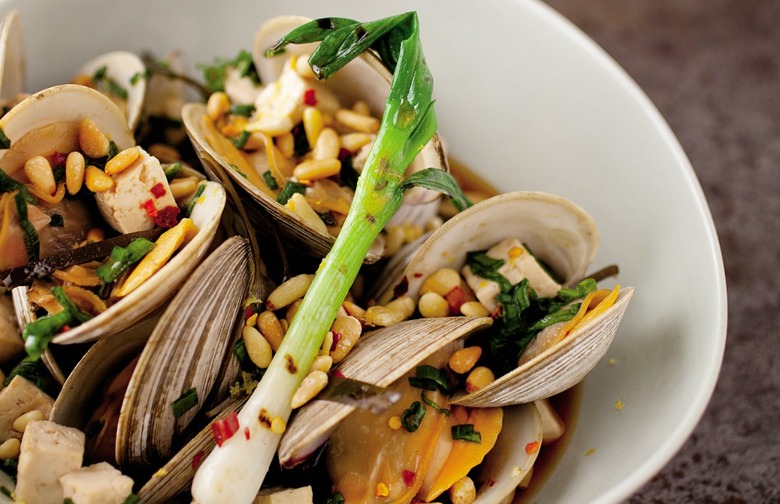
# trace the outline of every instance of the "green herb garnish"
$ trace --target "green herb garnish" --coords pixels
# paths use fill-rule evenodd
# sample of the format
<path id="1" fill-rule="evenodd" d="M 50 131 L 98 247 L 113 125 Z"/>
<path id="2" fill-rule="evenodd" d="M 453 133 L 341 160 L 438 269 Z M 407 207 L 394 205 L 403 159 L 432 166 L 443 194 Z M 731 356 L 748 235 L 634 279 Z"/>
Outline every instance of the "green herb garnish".
<path id="1" fill-rule="evenodd" d="M 139 496 L 133 493 L 131 493 L 123 502 L 123 504 L 137 504 L 140 500 Z"/>
<path id="2" fill-rule="evenodd" d="M 14 197 L 17 214 L 18 222 L 23 232 L 23 237 L 29 262 L 39 260 L 40 246 L 40 240 L 37 232 L 28 219 L 27 208 L 27 201 L 23 192 L 19 192 Z"/>
<path id="3" fill-rule="evenodd" d="M 241 149 L 244 147 L 251 134 L 248 130 L 243 130 L 238 137 L 232 138 L 231 141 L 236 148 Z"/>
<path id="4" fill-rule="evenodd" d="M 183 166 L 181 162 L 175 162 L 169 164 L 164 167 L 164 173 L 166 178 L 169 182 L 175 178 L 181 171 Z"/>
<path id="5" fill-rule="evenodd" d="M 450 416 L 450 410 L 442 407 L 437 403 L 426 396 L 425 391 L 421 391 L 421 398 L 424 403 L 431 407 L 436 411 L 445 415 L 446 416 Z"/>
<path id="6" fill-rule="evenodd" d="M 257 86 L 261 83 L 251 54 L 245 50 L 241 50 L 235 58 L 226 60 L 222 59 L 218 59 L 213 65 L 197 65 L 202 70 L 206 87 L 210 93 L 224 91 L 224 86 L 228 68 L 232 67 L 237 69 L 241 77 L 249 77 Z"/>
<path id="7" fill-rule="evenodd" d="M 276 180 L 270 170 L 266 170 L 262 175 L 262 177 L 267 186 L 272 190 L 277 190 L 279 186 Z"/>
<path id="8" fill-rule="evenodd" d="M 477 443 L 481 443 L 481 433 L 474 431 L 474 424 L 461 424 L 459 425 L 455 425 L 451 427 L 451 436 L 453 440 L 465 441 L 470 442 Z"/>
<path id="9" fill-rule="evenodd" d="M 426 168 L 410 175 L 404 181 L 400 186 L 405 189 L 417 186 L 436 191 L 447 195 L 451 200 L 458 211 L 462 211 L 473 205 L 465 195 L 460 187 L 450 174 L 439 169 L 433 168 Z"/>
<path id="10" fill-rule="evenodd" d="M 246 117 L 250 117 L 254 113 L 256 108 L 253 104 L 235 104 L 230 107 L 228 113 L 233 115 L 237 115 Z"/>
<path id="11" fill-rule="evenodd" d="M 3 149 L 8 149 L 11 147 L 11 143 L 10 139 L 6 136 L 2 128 L 0 128 L 0 148 Z"/>
<path id="12" fill-rule="evenodd" d="M 121 99 L 126 100 L 128 97 L 128 91 L 107 74 L 107 66 L 102 66 L 95 71 L 92 77 L 93 83 L 97 89 L 103 90 Z"/>
<path id="13" fill-rule="evenodd" d="M 292 195 L 296 193 L 305 194 L 305 186 L 289 179 L 280 193 L 277 197 L 277 201 L 282 205 L 286 204 L 292 196 Z"/>
<path id="14" fill-rule="evenodd" d="M 131 266 L 138 262 L 148 253 L 154 248 L 154 243 L 144 238 L 136 238 L 125 247 L 115 246 L 112 251 L 108 261 L 97 268 L 96 274 L 103 282 L 108 283 L 114 282 L 121 274 Z"/>
<path id="15" fill-rule="evenodd" d="M 426 412 L 425 408 L 420 401 L 414 401 L 409 408 L 404 411 L 401 416 L 401 422 L 403 427 L 409 432 L 415 432 L 421 424 Z"/>
<path id="16" fill-rule="evenodd" d="M 175 418 L 179 418 L 198 404 L 198 399 L 197 390 L 193 387 L 182 394 L 182 395 L 170 404 Z"/>
<path id="17" fill-rule="evenodd" d="M 52 397 L 56 397 L 59 388 L 43 364 L 38 360 L 32 360 L 27 357 L 14 367 L 2 383 L 3 387 L 8 387 L 15 376 L 20 376 L 31 382 L 39 389 Z"/>
<path id="18" fill-rule="evenodd" d="M 485 252 L 471 252 L 467 254 L 467 264 L 473 273 L 481 277 L 498 283 L 502 292 L 508 292 L 512 286 L 508 279 L 497 270 L 506 262 L 502 259 L 497 259 L 489 257 Z"/>
<path id="19" fill-rule="evenodd" d="M 194 207 L 200 197 L 203 193 L 205 189 L 205 184 L 201 183 L 198 187 L 194 195 L 190 199 L 184 213 L 183 217 L 190 217 L 192 213 Z"/>
<path id="20" fill-rule="evenodd" d="M 446 377 L 440 369 L 427 365 L 421 365 L 416 368 L 414 377 L 409 377 L 408 381 L 411 386 L 432 391 L 440 391 L 446 394 L 450 392 Z"/>
<path id="21" fill-rule="evenodd" d="M 344 504 L 345 500 L 342 494 L 338 492 L 331 496 L 326 499 L 325 504 Z"/>

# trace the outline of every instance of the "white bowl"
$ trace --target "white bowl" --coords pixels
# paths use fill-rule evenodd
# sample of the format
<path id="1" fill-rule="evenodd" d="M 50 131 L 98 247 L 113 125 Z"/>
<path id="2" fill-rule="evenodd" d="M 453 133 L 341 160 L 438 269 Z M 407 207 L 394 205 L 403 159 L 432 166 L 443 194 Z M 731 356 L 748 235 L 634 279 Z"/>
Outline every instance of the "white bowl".
<path id="1" fill-rule="evenodd" d="M 602 242 L 595 266 L 618 262 L 621 268 L 620 283 L 635 286 L 636 294 L 608 356 L 615 359 L 614 366 L 603 361 L 585 381 L 581 406 L 570 444 L 551 477 L 535 497 L 540 502 L 617 502 L 630 496 L 668 462 L 697 424 L 713 391 L 723 354 L 726 331 L 726 299 L 725 278 L 716 234 L 702 190 L 677 140 L 646 96 L 602 50 L 558 14 L 536 0 L 424 1 L 261 2 L 250 0 L 228 2 L 172 0 L 114 1 L 0 0 L 2 14 L 15 7 L 20 9 L 27 42 L 29 88 L 35 89 L 66 80 L 83 62 L 106 51 L 154 49 L 159 56 L 174 48 L 183 48 L 191 65 L 233 55 L 241 48 L 249 48 L 254 32 L 264 18 L 284 13 L 316 17 L 334 15 L 366 20 L 414 9 L 419 11 L 425 53 L 435 78 L 438 118 L 452 154 L 498 187 L 508 190 L 538 190 L 559 193 L 587 209 L 599 225 Z M 614 408 L 622 400 L 623 410 Z"/>

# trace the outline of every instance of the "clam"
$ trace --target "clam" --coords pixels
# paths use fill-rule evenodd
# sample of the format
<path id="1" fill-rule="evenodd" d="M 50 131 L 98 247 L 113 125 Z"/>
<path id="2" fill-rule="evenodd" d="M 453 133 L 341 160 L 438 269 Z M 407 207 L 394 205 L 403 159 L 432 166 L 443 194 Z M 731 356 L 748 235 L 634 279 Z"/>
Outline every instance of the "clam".
<path id="1" fill-rule="evenodd" d="M 135 142 L 122 113 L 112 101 L 98 92 L 85 86 L 67 84 L 46 89 L 26 99 L 0 119 L 0 127 L 11 141 L 10 148 L 0 152 L 0 169 L 25 183 L 24 162 L 34 156 L 51 156 L 54 152 L 65 153 L 79 148 L 79 128 L 82 121 L 88 117 L 121 150 L 134 146 Z M 150 315 L 161 307 L 173 294 L 206 253 L 217 229 L 226 200 L 224 189 L 217 183 L 205 182 L 204 190 L 190 216 L 198 231 L 179 251 L 176 255 L 139 287 L 98 315 L 83 324 L 55 337 L 54 342 L 62 344 L 86 342 L 117 332 Z"/>
<path id="2" fill-rule="evenodd" d="M 23 34 L 18 11 L 13 10 L 4 17 L 0 26 L 0 103 L 13 102 L 18 95 L 25 91 L 25 63 Z"/>
<path id="3" fill-rule="evenodd" d="M 182 118 L 196 151 L 204 164 L 214 167 L 221 166 L 241 189 L 249 205 L 260 209 L 278 222 L 281 232 L 289 238 L 291 245 L 311 255 L 323 257 L 332 246 L 335 238 L 325 230 L 325 226 L 314 226 L 287 207 L 278 203 L 274 194 L 263 181 L 260 173 L 250 166 L 241 152 L 226 138 L 219 133 L 206 112 L 206 105 L 190 103 L 182 109 Z M 341 103 L 350 104 L 358 100 L 364 101 L 375 116 L 381 116 L 392 76 L 372 54 L 364 54 L 346 66 L 328 81 L 307 81 L 307 85 L 322 97 L 337 97 Z M 255 37 L 253 52 L 258 73 L 263 83 L 272 83 L 279 77 L 285 61 L 283 57 L 268 59 L 263 56 L 263 52 L 289 31 L 309 20 L 305 18 L 288 16 L 273 19 L 262 25 Z M 406 223 L 424 224 L 437 213 L 439 194 L 418 187 L 408 193 L 401 208 L 391 223 Z M 435 136 L 407 170 L 411 172 L 430 167 L 448 169 L 439 138 Z M 289 178 L 291 173 L 281 169 L 274 173 L 274 167 L 284 164 L 292 171 L 291 160 L 282 157 L 268 135 L 261 135 L 269 166 L 275 177 Z M 381 258 L 383 246 L 379 241 L 366 258 L 368 264 Z M 303 54 L 312 50 L 311 45 L 289 46 L 287 54 Z"/>
<path id="4" fill-rule="evenodd" d="M 421 284 L 431 273 L 445 267 L 459 270 L 464 266 L 468 252 L 485 250 L 507 238 L 518 238 L 555 272 L 564 286 L 572 286 L 585 277 L 588 268 L 596 253 L 598 241 L 596 225 L 588 214 L 566 199 L 551 194 L 535 192 L 506 193 L 486 200 L 458 214 L 433 233 L 410 257 L 402 276 L 397 266 L 392 268 L 379 283 L 388 288 L 378 295 L 381 303 L 399 290 L 418 301 Z M 630 287 L 622 290 L 614 304 L 602 315 L 579 327 L 561 341 L 555 341 L 548 347 L 538 349 L 534 357 L 479 391 L 452 399 L 453 404 L 485 407 L 524 403 L 549 397 L 565 390 L 579 382 L 598 362 L 608 349 L 634 290 Z"/>
<path id="5" fill-rule="evenodd" d="M 76 81 L 90 84 L 108 97 L 118 105 L 125 115 L 129 128 L 134 131 L 142 114 L 146 92 L 147 80 L 144 76 L 146 68 L 141 59 L 135 54 L 123 50 L 106 53 L 91 60 L 81 67 L 76 76 Z"/>

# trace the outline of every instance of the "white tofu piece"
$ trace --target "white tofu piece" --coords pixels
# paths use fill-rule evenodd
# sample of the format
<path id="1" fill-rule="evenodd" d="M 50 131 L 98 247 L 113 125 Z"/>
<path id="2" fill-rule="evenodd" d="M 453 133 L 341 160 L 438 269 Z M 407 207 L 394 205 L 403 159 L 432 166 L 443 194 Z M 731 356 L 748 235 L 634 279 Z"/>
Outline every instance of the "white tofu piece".
<path id="1" fill-rule="evenodd" d="M 2 295 L 0 298 L 0 364 L 8 363 L 16 360 L 20 358 L 24 351 L 24 343 L 16 323 L 13 307 L 10 297 Z"/>
<path id="2" fill-rule="evenodd" d="M 85 434 L 77 429 L 59 425 L 49 421 L 36 421 L 27 425 L 21 444 L 21 451 L 18 462 L 17 485 L 15 494 L 18 501 L 22 501 L 28 504 L 62 504 L 64 499 L 62 486 L 59 480 L 60 477 L 77 470 L 81 467 L 85 446 Z"/>
<path id="3" fill-rule="evenodd" d="M 313 492 L 311 486 L 306 486 L 293 489 L 283 489 L 277 488 L 261 490 L 256 497 L 253 504 L 313 504 Z"/>
<path id="4" fill-rule="evenodd" d="M 176 205 L 162 167 L 158 159 L 141 149 L 141 156 L 129 167 L 121 172 L 111 176 L 116 184 L 112 189 L 95 194 L 96 201 L 101 214 L 108 224 L 116 230 L 124 234 L 152 229 L 155 225 L 154 221 L 148 214 L 143 202 L 151 200 L 157 210 Z M 151 189 L 160 183 L 165 191 L 159 196 L 155 196 Z"/>
<path id="5" fill-rule="evenodd" d="M 251 121 L 245 126 L 248 131 L 259 131 L 274 136 L 291 130 L 295 124 L 301 122 L 304 105 L 304 97 L 306 90 L 310 88 L 310 84 L 295 71 L 288 60 L 285 65 L 281 74 L 275 82 L 267 84 L 259 94 L 255 102 L 255 112 Z"/>
<path id="6" fill-rule="evenodd" d="M 12 424 L 19 416 L 30 411 L 39 410 L 48 418 L 54 403 L 53 399 L 24 377 L 17 375 L 11 381 L 8 386 L 0 390 L 0 443 L 12 438 L 21 439 L 23 434 L 13 429 Z"/>
<path id="7" fill-rule="evenodd" d="M 561 286 L 548 275 L 531 254 L 527 252 L 518 239 L 514 238 L 507 238 L 490 248 L 485 254 L 494 259 L 503 259 L 504 263 L 497 271 L 509 280 L 513 286 L 525 278 L 528 278 L 530 286 L 535 289 L 538 295 L 542 297 L 554 297 Z M 463 275 L 479 301 L 491 312 L 497 308 L 496 296 L 500 293 L 500 286 L 495 282 L 485 279 L 474 274 L 469 266 L 465 266 L 462 270 Z"/>
<path id="8" fill-rule="evenodd" d="M 541 416 L 543 432 L 543 445 L 545 445 L 556 441 L 561 438 L 565 431 L 565 427 L 563 422 L 558 414 L 553 408 L 548 399 L 544 399 L 533 402 Z"/>
<path id="9" fill-rule="evenodd" d="M 63 491 L 63 498 L 69 498 L 76 504 L 122 504 L 132 492 L 133 480 L 129 477 L 124 475 L 117 469 L 104 461 L 93 465 L 80 468 L 59 478 Z"/>

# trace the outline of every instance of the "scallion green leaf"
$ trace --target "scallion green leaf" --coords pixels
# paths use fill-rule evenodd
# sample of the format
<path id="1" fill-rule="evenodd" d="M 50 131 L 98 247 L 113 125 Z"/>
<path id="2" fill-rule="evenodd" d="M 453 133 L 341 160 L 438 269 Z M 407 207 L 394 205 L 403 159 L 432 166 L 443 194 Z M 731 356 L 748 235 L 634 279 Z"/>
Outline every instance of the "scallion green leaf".
<path id="1" fill-rule="evenodd" d="M 279 186 L 276 180 L 270 170 L 266 170 L 262 175 L 262 177 L 267 186 L 272 190 L 277 190 Z"/>
<path id="2" fill-rule="evenodd" d="M 188 203 L 187 207 L 184 213 L 183 217 L 189 217 L 192 213 L 194 207 L 198 200 L 201 196 L 205 189 L 205 184 L 201 183 L 198 187 L 194 195 L 190 199 Z"/>
<path id="3" fill-rule="evenodd" d="M 455 425 L 451 427 L 451 436 L 453 440 L 460 441 L 464 441 L 476 443 L 481 443 L 481 434 L 474 430 L 474 424 L 461 424 L 459 425 Z"/>
<path id="4" fill-rule="evenodd" d="M 36 261 L 39 259 L 40 249 L 40 240 L 37 232 L 28 219 L 27 208 L 28 203 L 23 192 L 19 192 L 14 197 L 17 213 L 18 223 L 22 230 L 26 250 L 29 262 Z"/>
<path id="5" fill-rule="evenodd" d="M 97 268 L 96 274 L 104 283 L 110 283 L 114 281 L 127 269 L 138 262 L 148 253 L 154 248 L 154 243 L 144 238 L 136 238 L 128 244 L 127 248 L 118 246 L 114 247 L 108 260 L 103 264 Z"/>
<path id="6" fill-rule="evenodd" d="M 449 386 L 446 377 L 443 372 L 439 369 L 429 365 L 421 365 L 416 368 L 414 377 L 409 377 L 407 382 L 412 386 L 426 390 L 435 391 L 440 391 L 444 393 L 449 393 Z"/>
<path id="7" fill-rule="evenodd" d="M 277 197 L 277 202 L 284 206 L 289 200 L 293 194 L 297 193 L 304 194 L 305 192 L 305 186 L 292 180 L 288 180 L 280 193 Z"/>
<path id="8" fill-rule="evenodd" d="M 427 168 L 412 174 L 402 182 L 401 187 L 404 191 L 417 186 L 443 193 L 449 197 L 458 211 L 464 210 L 472 205 L 452 175 L 442 170 L 434 168 Z"/>
<path id="9" fill-rule="evenodd" d="M 182 395 L 170 404 L 175 418 L 179 418 L 198 404 L 198 399 L 197 390 L 193 387 L 182 394 Z"/>
<path id="10" fill-rule="evenodd" d="M 415 432 L 420 426 L 426 412 L 425 408 L 420 401 L 414 401 L 409 408 L 404 411 L 401 416 L 401 422 L 403 427 L 409 432 Z"/>

